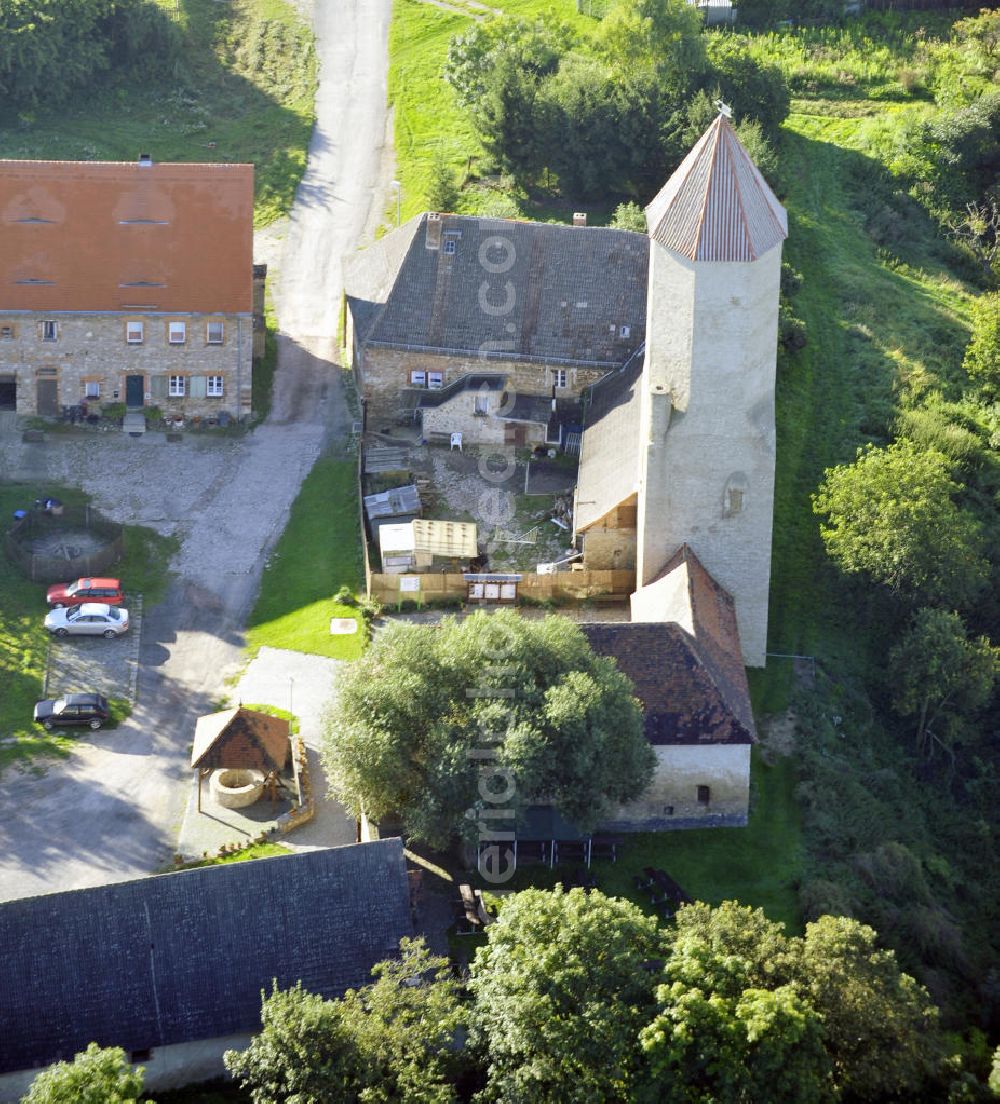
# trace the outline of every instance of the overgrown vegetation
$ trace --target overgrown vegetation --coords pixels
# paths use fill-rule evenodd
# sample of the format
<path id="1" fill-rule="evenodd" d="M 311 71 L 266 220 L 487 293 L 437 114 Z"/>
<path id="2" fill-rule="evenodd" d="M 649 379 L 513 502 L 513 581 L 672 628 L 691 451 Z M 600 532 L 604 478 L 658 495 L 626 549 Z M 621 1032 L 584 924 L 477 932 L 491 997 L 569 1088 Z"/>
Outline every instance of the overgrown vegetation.
<path id="1" fill-rule="evenodd" d="M 356 460 L 322 456 L 304 481 L 292 507 L 288 524 L 265 565 L 260 592 L 248 623 L 247 642 L 253 653 L 263 645 L 289 649 L 345 660 L 359 658 L 367 638 L 366 624 L 352 598 L 362 584 L 363 573 L 359 529 L 359 508 L 356 477 Z M 331 618 L 348 618 L 357 621 L 357 633 L 342 635 L 330 634 Z M 334 597 L 344 587 L 347 592 Z"/>
<path id="2" fill-rule="evenodd" d="M 43 625 L 46 609 L 45 595 L 47 584 L 25 579 L 0 550 L 0 770 L 16 761 L 27 761 L 43 755 L 66 755 L 73 742 L 73 734 L 48 733 L 32 723 L 33 706 L 41 697 L 49 639 Z M 142 593 L 147 604 L 155 603 L 162 596 L 168 581 L 169 560 L 178 546 L 175 538 L 166 538 L 140 526 L 125 526 L 125 558 L 113 569 L 123 580 L 129 591 Z M 84 504 L 88 497 L 79 489 L 0 482 L 0 518 L 9 519 L 17 509 L 26 508 L 40 496 L 56 496 L 68 505 Z M 120 723 L 130 713 L 127 702 L 112 700 L 112 724 Z"/>
<path id="3" fill-rule="evenodd" d="M 286 0 L 236 0 L 226 5 L 207 0 L 46 0 L 41 4 L 13 2 L 0 5 L 0 157 L 133 161 L 140 151 L 150 152 L 157 161 L 232 161 L 256 164 L 256 225 L 266 225 L 289 209 L 305 163 L 312 126 L 316 65 L 311 32 Z M 85 84 L 87 96 L 72 95 Z"/>

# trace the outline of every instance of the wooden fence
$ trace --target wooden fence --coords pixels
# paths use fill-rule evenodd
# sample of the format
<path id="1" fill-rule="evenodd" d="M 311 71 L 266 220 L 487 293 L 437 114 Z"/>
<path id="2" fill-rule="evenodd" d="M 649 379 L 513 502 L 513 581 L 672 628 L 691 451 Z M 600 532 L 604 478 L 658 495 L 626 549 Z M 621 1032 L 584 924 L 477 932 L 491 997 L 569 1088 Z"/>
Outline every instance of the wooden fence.
<path id="1" fill-rule="evenodd" d="M 561 572 L 549 575 L 522 574 L 518 586 L 518 598 L 536 601 L 580 601 L 593 598 L 621 598 L 635 591 L 635 572 L 631 570 L 584 570 Z M 462 573 L 431 573 L 419 575 L 420 592 L 400 592 L 400 579 L 405 576 L 367 571 L 368 594 L 388 606 L 404 601 L 423 603 L 447 602 L 456 603 L 466 601 L 468 585 Z"/>

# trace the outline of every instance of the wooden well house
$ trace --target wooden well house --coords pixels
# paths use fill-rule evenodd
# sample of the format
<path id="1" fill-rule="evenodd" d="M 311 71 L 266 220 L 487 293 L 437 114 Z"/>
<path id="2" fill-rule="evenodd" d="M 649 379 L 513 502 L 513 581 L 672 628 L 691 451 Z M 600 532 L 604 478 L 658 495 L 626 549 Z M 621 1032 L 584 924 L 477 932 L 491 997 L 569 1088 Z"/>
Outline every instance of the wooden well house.
<path id="1" fill-rule="evenodd" d="M 265 776 L 265 784 L 275 785 L 279 776 L 287 767 L 291 758 L 290 721 L 241 706 L 198 718 L 190 765 L 198 772 L 198 810 L 201 811 L 201 784 L 204 777 L 216 769 L 261 771 Z"/>

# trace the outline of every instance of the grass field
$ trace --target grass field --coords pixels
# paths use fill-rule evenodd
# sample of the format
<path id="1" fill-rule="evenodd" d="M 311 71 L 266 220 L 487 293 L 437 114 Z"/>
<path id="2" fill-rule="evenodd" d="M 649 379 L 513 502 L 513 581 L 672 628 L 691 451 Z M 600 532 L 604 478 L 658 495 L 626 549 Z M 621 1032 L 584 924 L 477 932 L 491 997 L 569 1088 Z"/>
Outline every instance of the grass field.
<path id="1" fill-rule="evenodd" d="M 314 117 L 313 98 L 317 69 L 310 30 L 285 0 L 234 0 L 230 5 L 211 0 L 158 0 L 173 13 L 185 36 L 183 62 L 176 77 L 161 83 L 136 81 L 116 87 L 98 88 L 57 109 L 15 113 L 0 111 L 0 157 L 132 161 L 144 150 L 158 161 L 207 161 L 252 162 L 256 167 L 255 222 L 264 226 L 288 210 L 304 168 Z"/>
<path id="2" fill-rule="evenodd" d="M 321 457 L 305 481 L 293 505 L 288 524 L 264 570 L 260 593 L 250 618 L 247 639 L 252 652 L 265 645 L 347 660 L 360 656 L 366 641 L 365 626 L 356 607 L 335 602 L 331 596 L 344 587 L 356 594 L 361 583 L 361 551 L 359 529 L 359 508 L 356 486 L 356 460 Z M 357 634 L 331 636 L 329 626 L 331 617 L 353 617 L 358 623 Z"/>
<path id="3" fill-rule="evenodd" d="M 40 755 L 65 755 L 74 737 L 46 733 L 32 724 L 33 705 L 41 696 L 49 638 L 43 627 L 46 585 L 25 579 L 0 550 L 0 742 L 0 770 L 17 760 L 26 761 Z M 113 569 L 130 590 L 143 593 L 147 606 L 160 599 L 167 583 L 169 560 L 176 548 L 176 542 L 140 527 L 125 527 L 126 557 Z M 77 489 L 37 485 L 0 483 L 0 518 L 10 518 L 14 510 L 25 507 L 42 495 L 53 495 L 68 504 L 83 504 L 87 497 Z M 115 718 L 120 719 L 127 713 L 123 703 L 115 703 Z"/>

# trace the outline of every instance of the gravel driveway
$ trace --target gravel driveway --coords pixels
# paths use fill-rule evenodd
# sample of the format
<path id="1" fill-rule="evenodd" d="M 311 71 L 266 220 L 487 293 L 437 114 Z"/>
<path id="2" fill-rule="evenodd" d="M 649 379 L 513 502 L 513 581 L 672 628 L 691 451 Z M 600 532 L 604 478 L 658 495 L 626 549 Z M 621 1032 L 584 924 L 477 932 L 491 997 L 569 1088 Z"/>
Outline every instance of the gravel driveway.
<path id="1" fill-rule="evenodd" d="M 323 448 L 345 440 L 350 423 L 333 360 L 337 308 L 341 295 L 340 255 L 354 248 L 383 197 L 373 196 L 384 134 L 389 0 L 348 0 L 343 4 L 317 4 L 315 18 L 321 68 L 315 129 L 306 177 L 298 193 L 278 273 L 279 361 L 272 415 L 252 434 L 242 439 L 191 439 L 171 445 L 160 435 L 105 434 L 25 445 L 11 432 L 0 436 L 0 470 L 9 478 L 65 482 L 82 486 L 106 515 L 179 535 L 183 545 L 173 565 L 176 575 L 164 603 L 146 610 L 142 636 L 137 707 L 126 725 L 76 748 L 66 761 L 44 761 L 42 774 L 11 769 L 0 778 L 0 900 L 136 877 L 166 864 L 174 853 L 190 776 L 188 757 L 196 716 L 209 711 L 242 661 L 243 627 L 257 591 L 263 558 L 283 527 L 299 485 Z"/>

